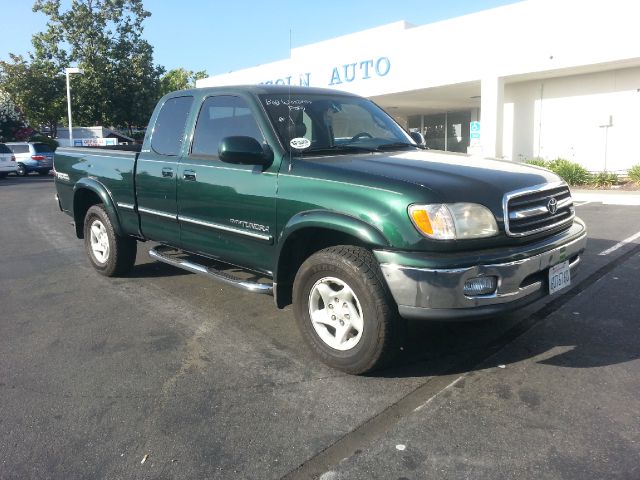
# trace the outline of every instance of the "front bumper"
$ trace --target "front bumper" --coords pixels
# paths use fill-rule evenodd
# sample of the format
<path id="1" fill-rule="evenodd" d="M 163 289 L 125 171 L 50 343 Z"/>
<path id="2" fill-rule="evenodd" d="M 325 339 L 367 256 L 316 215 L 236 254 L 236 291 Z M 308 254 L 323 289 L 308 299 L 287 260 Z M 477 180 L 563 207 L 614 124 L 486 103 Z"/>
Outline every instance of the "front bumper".
<path id="1" fill-rule="evenodd" d="M 393 257 L 387 252 L 375 252 L 381 262 L 380 267 L 398 307 L 400 315 L 406 318 L 444 320 L 479 318 L 520 307 L 548 294 L 548 268 L 569 259 L 572 278 L 586 245 L 586 227 L 577 219 L 570 231 L 546 243 L 546 247 L 524 247 L 515 254 L 512 249 L 502 258 L 494 252 L 486 258 L 479 255 L 474 265 L 457 266 L 453 268 L 433 267 L 428 258 L 421 254 L 425 260 L 425 267 L 416 265 L 416 256 L 411 266 L 388 262 Z M 463 286 L 468 279 L 484 276 L 496 276 L 498 280 L 496 292 L 488 295 L 468 296 L 463 293 Z"/>

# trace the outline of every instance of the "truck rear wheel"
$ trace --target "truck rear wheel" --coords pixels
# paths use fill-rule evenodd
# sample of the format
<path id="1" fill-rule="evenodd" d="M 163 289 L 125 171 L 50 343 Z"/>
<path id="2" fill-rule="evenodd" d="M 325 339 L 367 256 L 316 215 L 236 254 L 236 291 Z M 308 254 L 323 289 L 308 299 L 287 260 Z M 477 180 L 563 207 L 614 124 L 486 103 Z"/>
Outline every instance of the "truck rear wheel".
<path id="1" fill-rule="evenodd" d="M 130 271 L 135 262 L 136 254 L 136 240 L 130 237 L 121 236 L 116 234 L 107 213 L 102 205 L 93 205 L 87 211 L 84 221 L 84 239 L 85 249 L 92 265 L 100 274 L 110 277 L 123 275 Z"/>
<path id="2" fill-rule="evenodd" d="M 293 292 L 294 311 L 298 325 L 306 341 L 323 362 L 334 368 L 353 374 L 361 374 L 379 368 L 389 361 L 398 349 L 401 340 L 401 319 L 393 306 L 393 302 L 377 263 L 371 252 L 363 248 L 351 246 L 337 246 L 324 249 L 310 256 L 301 266 L 294 281 Z"/>

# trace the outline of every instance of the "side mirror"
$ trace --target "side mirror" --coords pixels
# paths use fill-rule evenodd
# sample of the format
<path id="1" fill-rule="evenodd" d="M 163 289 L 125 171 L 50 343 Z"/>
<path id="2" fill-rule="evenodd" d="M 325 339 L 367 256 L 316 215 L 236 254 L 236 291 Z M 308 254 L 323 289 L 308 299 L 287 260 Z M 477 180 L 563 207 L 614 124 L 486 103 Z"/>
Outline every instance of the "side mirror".
<path id="1" fill-rule="evenodd" d="M 426 142 L 424 136 L 419 132 L 417 132 L 413 131 L 415 132 L 410 132 L 410 137 L 417 143 L 420 148 L 426 148 Z"/>
<path id="2" fill-rule="evenodd" d="M 269 166 L 273 160 L 273 153 L 269 147 L 263 147 L 255 138 L 244 136 L 230 136 L 223 138 L 220 142 L 218 152 L 220 160 L 226 163 Z"/>

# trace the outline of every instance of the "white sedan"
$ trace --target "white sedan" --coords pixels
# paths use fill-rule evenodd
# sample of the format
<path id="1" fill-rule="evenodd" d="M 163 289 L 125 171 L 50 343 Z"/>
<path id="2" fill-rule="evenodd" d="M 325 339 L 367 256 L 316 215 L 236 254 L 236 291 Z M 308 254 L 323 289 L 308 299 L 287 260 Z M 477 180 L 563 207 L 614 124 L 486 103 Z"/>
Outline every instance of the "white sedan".
<path id="1" fill-rule="evenodd" d="M 9 173 L 17 171 L 17 166 L 15 156 L 11 150 L 4 144 L 0 142 L 0 178 L 6 177 Z"/>

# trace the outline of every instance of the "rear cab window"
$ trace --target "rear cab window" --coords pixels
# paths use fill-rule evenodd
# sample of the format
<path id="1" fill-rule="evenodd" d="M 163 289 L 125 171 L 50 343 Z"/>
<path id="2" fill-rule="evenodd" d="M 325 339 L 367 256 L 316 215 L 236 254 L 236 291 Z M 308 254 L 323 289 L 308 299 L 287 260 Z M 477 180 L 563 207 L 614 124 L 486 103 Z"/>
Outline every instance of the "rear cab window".
<path id="1" fill-rule="evenodd" d="M 171 97 L 163 104 L 156 120 L 151 139 L 151 148 L 158 154 L 166 156 L 179 156 L 182 145 L 187 121 L 193 100 L 193 96 Z"/>

